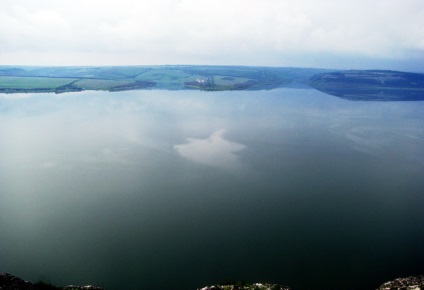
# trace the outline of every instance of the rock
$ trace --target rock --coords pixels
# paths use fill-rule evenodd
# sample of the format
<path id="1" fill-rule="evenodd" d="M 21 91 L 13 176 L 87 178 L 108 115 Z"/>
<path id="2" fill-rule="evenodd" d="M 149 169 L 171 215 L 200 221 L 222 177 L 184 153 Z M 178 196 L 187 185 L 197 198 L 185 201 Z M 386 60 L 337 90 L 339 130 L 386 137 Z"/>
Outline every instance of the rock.
<path id="1" fill-rule="evenodd" d="M 290 290 L 290 288 L 286 286 L 282 286 L 277 284 L 259 283 L 250 284 L 240 283 L 230 283 L 226 284 L 222 284 L 214 286 L 207 286 L 196 290 Z"/>
<path id="2" fill-rule="evenodd" d="M 34 289 L 32 284 L 30 282 L 23 280 L 8 273 L 0 273 L 0 289 L 3 290 L 13 290 L 30 289 Z"/>
<path id="3" fill-rule="evenodd" d="M 65 287 L 64 286 L 63 290 L 103 290 L 103 288 L 92 286 L 93 285 L 81 286 L 69 285 Z"/>
<path id="4" fill-rule="evenodd" d="M 419 275 L 421 276 L 414 276 L 403 278 L 398 278 L 394 280 L 385 283 L 380 286 L 377 290 L 423 290 L 424 288 L 424 275 Z"/>
<path id="5" fill-rule="evenodd" d="M 92 286 L 91 285 L 85 286 L 77 286 L 71 285 L 64 287 L 58 287 L 48 284 L 41 282 L 34 284 L 27 281 L 23 280 L 8 273 L 0 273 L 0 290 L 61 290 L 59 289 L 66 290 L 103 290 L 103 288 Z"/>

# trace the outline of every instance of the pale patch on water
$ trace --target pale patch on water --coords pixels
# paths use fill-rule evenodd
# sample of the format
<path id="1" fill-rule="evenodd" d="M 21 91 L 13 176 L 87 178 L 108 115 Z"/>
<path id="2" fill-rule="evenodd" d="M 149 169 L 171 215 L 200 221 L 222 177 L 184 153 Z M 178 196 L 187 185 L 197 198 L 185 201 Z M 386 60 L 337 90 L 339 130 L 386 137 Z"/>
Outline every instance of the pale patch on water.
<path id="1" fill-rule="evenodd" d="M 230 168 L 237 165 L 239 157 L 237 153 L 241 151 L 246 147 L 245 145 L 229 141 L 223 138 L 224 129 L 216 130 L 206 139 L 187 138 L 188 143 L 184 144 L 175 145 L 174 150 L 184 157 L 190 160 L 201 164 L 225 168 Z"/>
<path id="2" fill-rule="evenodd" d="M 41 166 L 43 168 L 47 169 L 55 167 L 57 164 L 56 162 L 52 161 L 46 161 L 42 163 Z"/>

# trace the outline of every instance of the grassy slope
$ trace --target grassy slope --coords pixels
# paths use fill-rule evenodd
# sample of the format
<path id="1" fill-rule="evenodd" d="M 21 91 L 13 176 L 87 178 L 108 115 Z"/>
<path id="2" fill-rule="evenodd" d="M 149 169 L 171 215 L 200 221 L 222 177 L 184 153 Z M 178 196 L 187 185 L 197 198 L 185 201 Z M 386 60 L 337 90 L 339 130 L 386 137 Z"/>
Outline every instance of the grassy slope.
<path id="1" fill-rule="evenodd" d="M 352 100 L 380 100 L 384 101 L 407 100 L 424 100 L 424 74 L 411 73 L 392 71 L 373 70 L 363 71 L 351 70 L 353 71 L 345 71 L 319 74 L 312 77 L 309 81 L 309 85 L 325 93 Z"/>

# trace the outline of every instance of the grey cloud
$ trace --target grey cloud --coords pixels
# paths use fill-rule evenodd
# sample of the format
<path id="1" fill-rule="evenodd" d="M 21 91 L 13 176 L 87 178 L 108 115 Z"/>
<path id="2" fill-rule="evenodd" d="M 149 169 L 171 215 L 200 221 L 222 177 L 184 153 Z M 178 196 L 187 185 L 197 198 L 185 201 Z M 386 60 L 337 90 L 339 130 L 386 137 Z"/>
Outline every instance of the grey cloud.
<path id="1" fill-rule="evenodd" d="M 92 65 L 119 64 L 161 64 L 166 63 L 292 65 L 293 55 L 318 55 L 323 54 L 347 57 L 355 56 L 388 60 L 424 59 L 424 2 L 417 0 L 393 1 L 368 1 L 362 0 L 324 1 L 227 0 L 205 1 L 201 0 L 113 1 L 55 1 L 51 0 L 37 1 L 5 1 L 0 4 L 0 40 L 2 44 L 0 62 L 4 64 L 37 64 L 41 65 L 70 64 Z M 328 67 L 324 60 L 313 66 Z M 412 57 L 410 51 L 416 52 Z"/>

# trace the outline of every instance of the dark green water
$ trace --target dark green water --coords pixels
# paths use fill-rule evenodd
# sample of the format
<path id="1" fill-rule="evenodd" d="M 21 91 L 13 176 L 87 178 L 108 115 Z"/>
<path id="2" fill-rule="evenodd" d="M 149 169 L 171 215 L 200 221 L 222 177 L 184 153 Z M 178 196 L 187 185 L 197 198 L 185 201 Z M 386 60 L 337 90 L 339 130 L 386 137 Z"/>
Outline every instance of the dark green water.
<path id="1" fill-rule="evenodd" d="M 256 92 L 139 91 L 117 93 L 91 92 L 55 95 L 47 94 L 0 95 L 0 270 L 33 281 L 44 278 L 55 284 L 92 284 L 112 289 L 194 289 L 229 280 L 286 284 L 295 289 L 372 289 L 394 277 L 424 274 L 424 102 L 355 102 L 343 100 L 312 90 L 281 89 Z"/>

